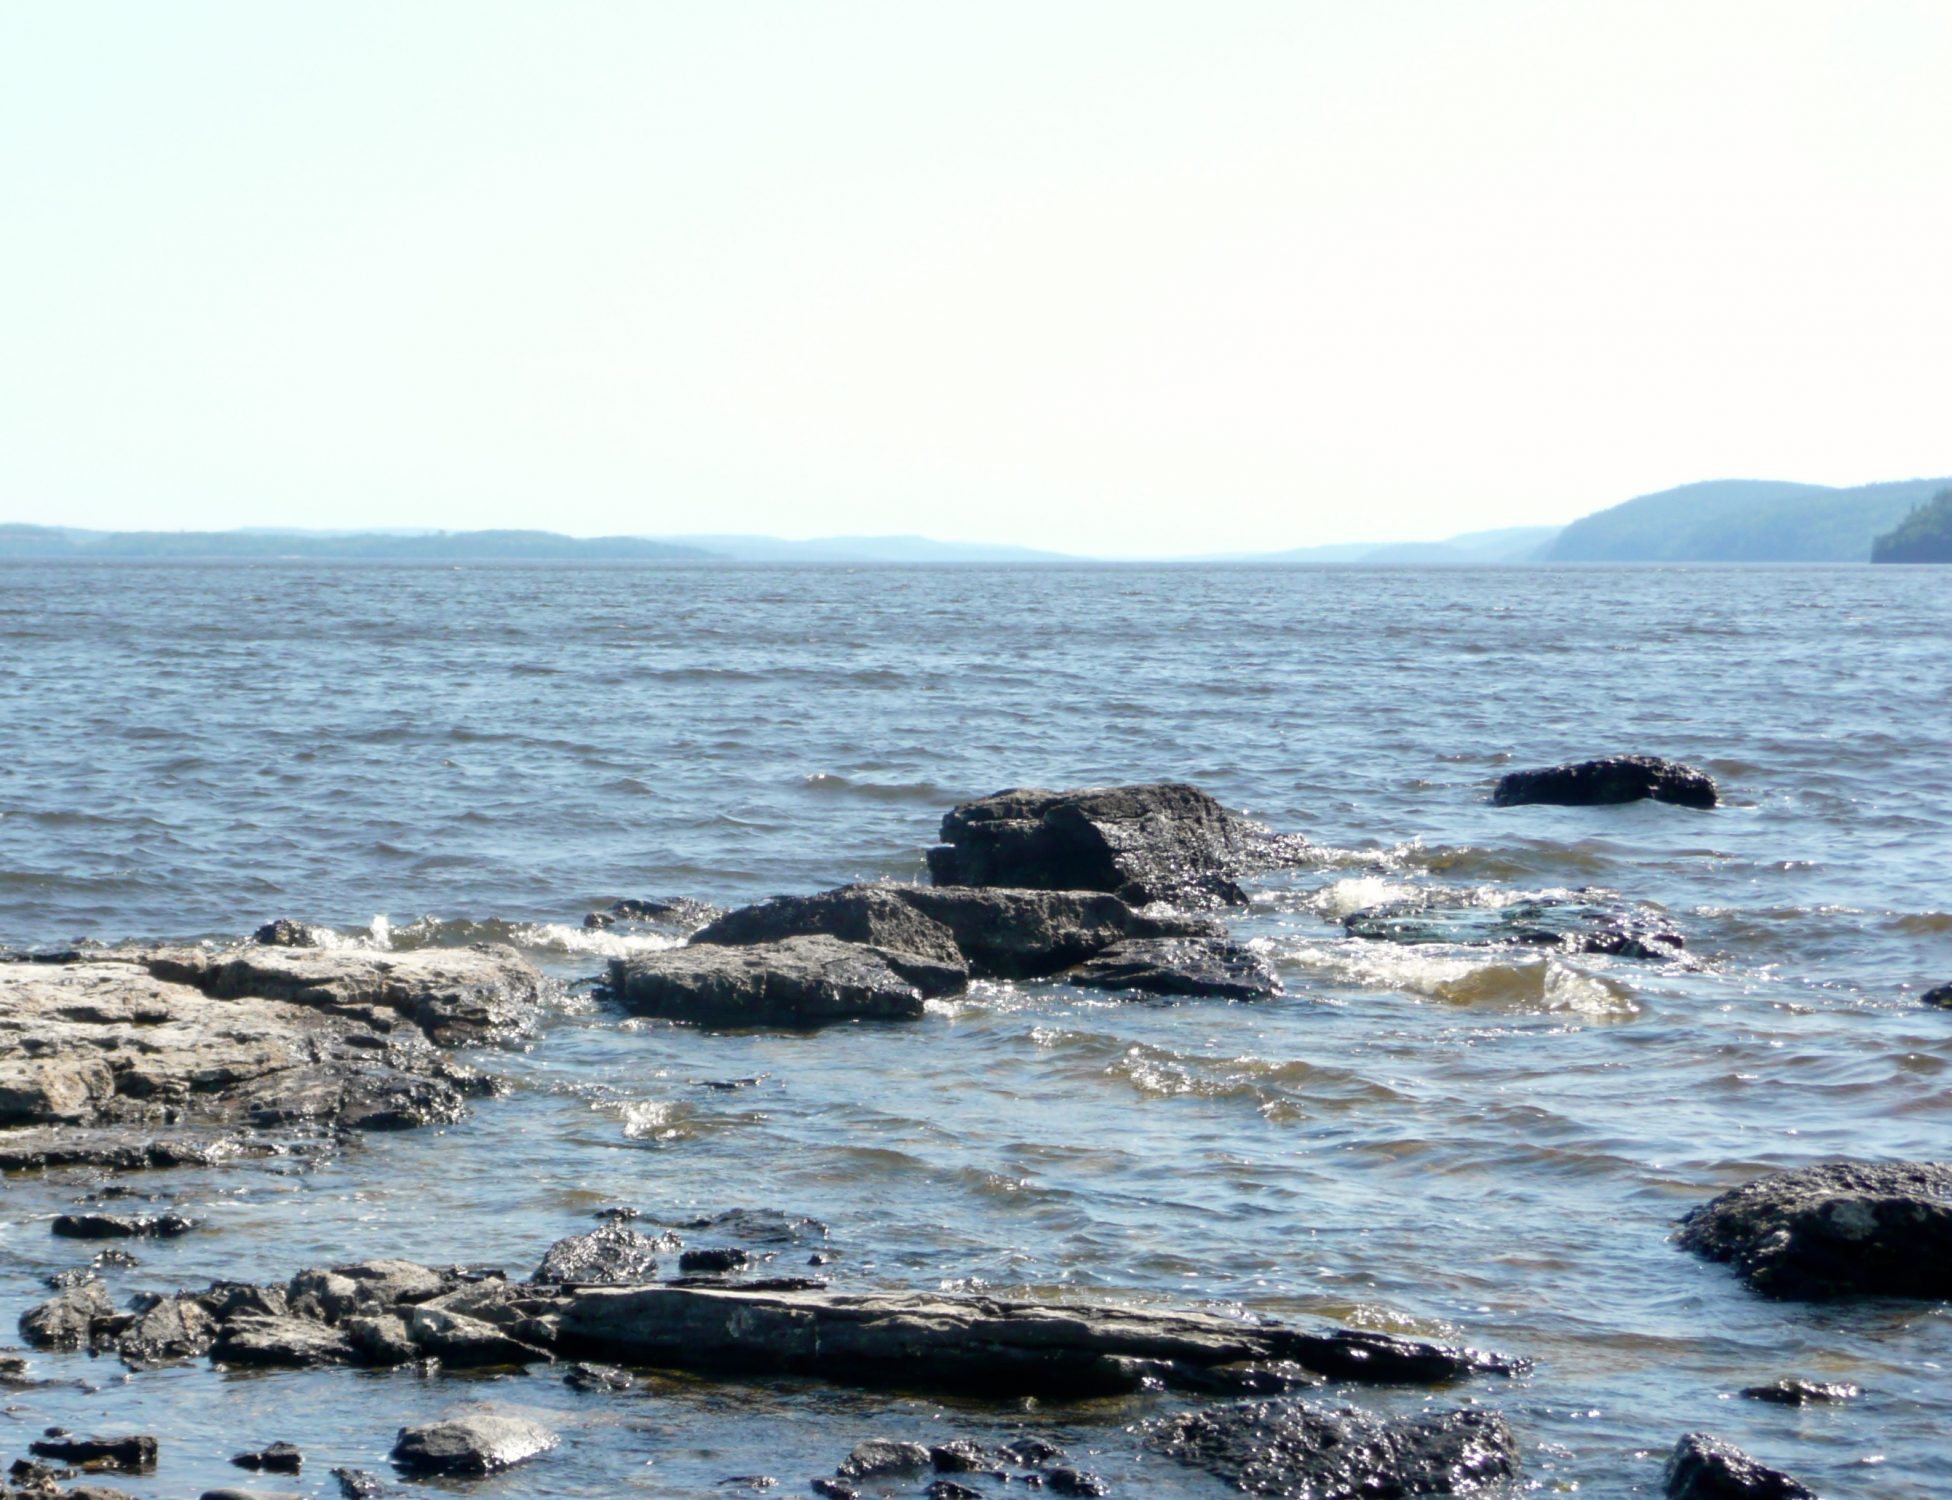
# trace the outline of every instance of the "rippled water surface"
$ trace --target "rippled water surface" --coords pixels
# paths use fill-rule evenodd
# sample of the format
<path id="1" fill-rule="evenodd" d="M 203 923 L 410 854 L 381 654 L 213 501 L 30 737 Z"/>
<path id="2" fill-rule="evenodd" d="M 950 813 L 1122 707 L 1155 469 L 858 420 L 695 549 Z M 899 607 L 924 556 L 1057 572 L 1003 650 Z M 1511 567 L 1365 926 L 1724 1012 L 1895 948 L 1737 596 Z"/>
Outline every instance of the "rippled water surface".
<path id="1" fill-rule="evenodd" d="M 1213 1307 L 1458 1337 L 1536 1359 L 1533 1374 L 1440 1392 L 1350 1393 L 1380 1407 L 1477 1400 L 1505 1411 L 1523 1443 L 1528 1486 L 1608 1497 L 1657 1493 L 1660 1458 L 1683 1430 L 1717 1431 L 1833 1496 L 1934 1496 L 1952 1488 L 1952 1320 L 1944 1306 L 1769 1304 L 1666 1242 L 1679 1212 L 1758 1171 L 1833 1157 L 1952 1157 L 1952 1017 L 1917 1000 L 1951 975 L 1952 572 L 1870 568 L 1534 570 L 158 567 L 0 567 L 0 945 L 167 938 L 231 941 L 278 914 L 332 924 L 360 941 L 411 943 L 509 934 L 567 985 L 561 1007 L 532 1046 L 480 1058 L 516 1085 L 452 1129 L 379 1137 L 325 1165 L 279 1162 L 126 1179 L 204 1224 L 110 1276 L 119 1293 L 382 1255 L 531 1267 L 548 1244 L 615 1202 L 670 1224 L 739 1205 L 822 1221 L 771 1265 L 792 1272 L 818 1243 L 837 1286 L 989 1288 Z M 622 896 L 694 896 L 725 904 L 861 878 L 916 878 L 942 811 L 998 787 L 1184 778 L 1319 846 L 1313 864 L 1263 881 L 1236 926 L 1276 957 L 1288 994 L 1267 1005 L 1118 1003 L 1058 984 L 984 985 L 913 1024 L 728 1035 L 618 1018 L 575 990 L 629 939 L 581 931 L 582 913 Z M 226 1455 L 280 1437 L 306 1449 L 305 1492 L 332 1494 L 332 1463 L 379 1468 L 400 1422 L 477 1398 L 537 1411 L 566 1444 L 477 1494 L 701 1495 L 759 1473 L 796 1495 L 861 1437 L 1053 1431 L 1124 1494 L 1218 1494 L 1210 1480 L 1136 1456 L 1125 1427 L 1165 1408 L 1150 1401 L 1008 1410 L 797 1384 L 661 1380 L 626 1396 L 576 1396 L 549 1370 L 491 1379 L 348 1373 L 220 1375 L 199 1364 L 133 1376 L 83 1356 L 35 1356 L 35 1373 L 80 1384 L 0 1393 L 7 1460 L 43 1425 L 157 1432 L 164 1466 L 123 1489 L 161 1498 L 240 1479 Z M 1660 907 L 1689 940 L 1686 963 L 1395 945 L 1344 938 L 1342 914 L 1437 885 L 1485 902 L 1591 886 Z M 1714 771 L 1725 808 L 1492 809 L 1485 794 L 1502 769 L 1625 748 L 1674 755 Z M 63 1175 L 8 1179 L 0 1222 L 0 1321 L 47 1295 L 39 1278 L 87 1257 L 45 1222 L 101 1184 Z M 1732 1395 L 1784 1374 L 1861 1382 L 1861 1403 L 1794 1411 Z"/>

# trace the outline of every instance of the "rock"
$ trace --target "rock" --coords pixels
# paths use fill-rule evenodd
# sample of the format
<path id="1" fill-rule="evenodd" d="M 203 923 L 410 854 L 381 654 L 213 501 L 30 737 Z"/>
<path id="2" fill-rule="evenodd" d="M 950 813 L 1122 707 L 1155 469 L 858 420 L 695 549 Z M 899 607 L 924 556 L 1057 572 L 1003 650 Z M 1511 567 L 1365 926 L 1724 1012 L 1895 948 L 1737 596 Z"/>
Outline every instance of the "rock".
<path id="1" fill-rule="evenodd" d="M 439 1358 L 444 1365 L 456 1367 L 516 1366 L 554 1359 L 547 1351 L 527 1343 L 489 1322 L 432 1306 L 414 1307 L 408 1322 L 408 1336 L 425 1352 Z"/>
<path id="2" fill-rule="evenodd" d="M 1933 1299 L 1952 1297 L 1952 1163 L 1832 1163 L 1775 1173 L 1742 1185 L 1689 1212 L 1682 1220 L 1676 1241 L 1684 1248 L 1712 1260 L 1730 1263 L 1758 1291 L 1781 1298 L 1818 1299 L 1855 1293 Z"/>
<path id="3" fill-rule="evenodd" d="M 915 1018 L 924 1012 L 924 994 L 874 949 L 824 936 L 803 936 L 746 947 L 695 945 L 611 961 L 608 993 L 633 1012 L 722 1026 L 779 1025 L 805 1026 L 843 1020 Z"/>
<path id="4" fill-rule="evenodd" d="M 893 968 L 930 997 L 959 993 L 966 987 L 969 969 L 951 931 L 904 900 L 899 886 L 853 885 L 808 896 L 781 896 L 724 915 L 692 935 L 692 944 L 743 946 L 777 942 L 790 937 L 823 935 L 874 949 Z"/>
<path id="5" fill-rule="evenodd" d="M 293 1444 L 279 1441 L 258 1450 L 234 1454 L 230 1461 L 233 1465 L 247 1470 L 294 1474 L 302 1471 L 303 1453 Z"/>
<path id="6" fill-rule="evenodd" d="M 59 1215 L 52 1221 L 51 1232 L 59 1237 L 85 1239 L 144 1237 L 174 1237 L 188 1232 L 195 1226 L 189 1218 L 173 1213 L 154 1215 L 121 1215 L 93 1213 Z"/>
<path id="7" fill-rule="evenodd" d="M 300 1368 L 318 1366 L 357 1363 L 358 1351 L 343 1332 L 306 1318 L 249 1316 L 241 1315 L 225 1323 L 210 1351 L 213 1360 L 227 1364 Z"/>
<path id="8" fill-rule="evenodd" d="M 259 1490 L 234 1487 L 221 1487 L 202 1491 L 198 1500 L 307 1500 L 297 1492 Z"/>
<path id="9" fill-rule="evenodd" d="M 1848 1382 L 1820 1383 L 1798 1378 L 1784 1378 L 1769 1384 L 1744 1388 L 1741 1393 L 1744 1397 L 1773 1404 L 1797 1406 L 1846 1402 L 1863 1396 L 1863 1387 Z"/>
<path id="10" fill-rule="evenodd" d="M 972 1487 L 952 1480 L 938 1478 L 930 1483 L 925 1492 L 928 1500 L 986 1500 L 982 1492 Z"/>
<path id="11" fill-rule="evenodd" d="M 29 1452 L 36 1456 L 93 1469 L 105 1469 L 139 1473 L 153 1470 L 157 1461 L 158 1446 L 156 1438 L 147 1434 L 111 1438 L 62 1436 L 39 1439 L 29 1443 Z"/>
<path id="12" fill-rule="evenodd" d="M 630 1373 L 610 1366 L 578 1363 L 564 1376 L 564 1384 L 569 1388 L 582 1393 L 620 1391 L 632 1388 L 636 1380 Z"/>
<path id="13" fill-rule="evenodd" d="M 1717 785 L 1708 773 L 1687 765 L 1645 755 L 1621 755 L 1539 769 L 1516 771 L 1500 777 L 1491 800 L 1500 807 L 1536 804 L 1584 806 L 1617 804 L 1650 799 L 1703 810 L 1719 805 Z"/>
<path id="14" fill-rule="evenodd" d="M 1294 836 L 1281 836 L 1226 810 L 1201 790 L 1181 782 L 1057 791 L 1014 789 L 957 806 L 942 820 L 941 844 L 927 851 L 930 874 L 935 885 L 1103 891 L 1116 894 L 1136 906 L 1159 900 L 1197 906 L 1244 904 L 1245 897 L 1234 880 L 1243 873 L 1296 859 L 1306 842 Z"/>
<path id="15" fill-rule="evenodd" d="M 409 1474 L 478 1476 L 500 1472 L 552 1448 L 559 1442 L 555 1434 L 528 1419 L 492 1412 L 477 1412 L 401 1429 L 391 1454 L 393 1463 Z"/>
<path id="16" fill-rule="evenodd" d="M 944 1444 L 931 1446 L 929 1450 L 930 1462 L 939 1473 L 984 1472 L 993 1465 L 991 1455 L 980 1445 L 970 1439 L 957 1439 Z"/>
<path id="17" fill-rule="evenodd" d="M 1206 1315 L 917 1294 L 841 1294 L 821 1289 L 666 1284 L 632 1288 L 589 1288 L 565 1296 L 559 1314 L 560 1346 L 567 1351 L 668 1369 L 810 1375 L 858 1385 L 916 1385 L 983 1393 L 1084 1395 L 1122 1393 L 1177 1383 L 1186 1372 L 1247 1361 L 1286 1360 L 1332 1378 L 1387 1383 L 1439 1383 L 1476 1371 L 1510 1372 L 1520 1366 L 1503 1357 L 1352 1330 L 1315 1333 Z"/>
<path id="18" fill-rule="evenodd" d="M 1130 939 L 1111 945 L 1063 976 L 1071 983 L 1086 987 L 1165 996 L 1186 996 L 1250 1001 L 1271 998 L 1283 988 L 1270 962 L 1245 944 L 1219 938 Z"/>
<path id="19" fill-rule="evenodd" d="M 1022 1468 L 1039 1468 L 1049 1465 L 1067 1456 L 1062 1448 L 1044 1439 L 1033 1437 L 1026 1437 L 1013 1440 L 1005 1444 L 1000 1452 L 1011 1462 Z"/>
<path id="20" fill-rule="evenodd" d="M 87 955 L 72 964 L 0 965 L 0 1168 L 96 1165 L 119 1170 L 217 1162 L 229 1157 L 285 1149 L 292 1133 L 330 1143 L 332 1128 L 389 1129 L 458 1119 L 467 1095 L 482 1092 L 487 1080 L 443 1056 L 437 1045 L 477 1043 L 524 1030 L 538 1014 L 545 986 L 539 973 L 511 949 L 429 950 L 397 954 L 256 947 L 225 954 L 196 949 L 131 950 Z M 111 1215 L 75 1215 L 64 1229 L 109 1234 Z"/>
<path id="21" fill-rule="evenodd" d="M 829 1234 L 828 1225 L 818 1220 L 769 1208 L 735 1208 L 688 1221 L 678 1227 L 693 1231 L 711 1231 L 723 1236 L 753 1244 L 795 1247 L 824 1242 Z"/>
<path id="22" fill-rule="evenodd" d="M 809 1488 L 816 1494 L 824 1497 L 828 1500 L 859 1500 L 860 1491 L 852 1485 L 840 1480 L 820 1477 L 809 1480 Z"/>
<path id="23" fill-rule="evenodd" d="M 655 1272 L 658 1241 L 614 1221 L 594 1231 L 561 1239 L 553 1244 L 530 1279 L 534 1282 L 564 1285 L 629 1284 L 650 1280 Z"/>
<path id="24" fill-rule="evenodd" d="M 64 1490 L 57 1491 L 49 1490 L 50 1494 L 58 1494 L 64 1500 L 135 1500 L 127 1492 L 93 1484 L 73 1485 Z M 21 1491 L 23 1495 L 29 1492 Z"/>
<path id="25" fill-rule="evenodd" d="M 1506 1424 L 1496 1413 L 1467 1409 L 1388 1421 L 1356 1410 L 1331 1410 L 1293 1399 L 1205 1408 L 1150 1424 L 1145 1430 L 1146 1445 L 1189 1466 L 1200 1468 L 1253 1495 L 1306 1496 L 1310 1500 L 1371 1500 L 1375 1497 L 1463 1493 L 1512 1478 L 1518 1470 L 1518 1448 Z"/>
<path id="26" fill-rule="evenodd" d="M 294 948 L 308 948 L 322 946 L 320 930 L 286 918 L 279 918 L 260 926 L 253 934 L 253 942 L 264 946 Z"/>
<path id="27" fill-rule="evenodd" d="M 394 1313 L 353 1315 L 345 1320 L 343 1329 L 346 1339 L 364 1364 L 380 1367 L 393 1367 L 410 1363 L 422 1356 L 422 1350 L 409 1333 L 405 1319 Z"/>
<path id="28" fill-rule="evenodd" d="M 1952 1009 L 1952 984 L 1946 984 L 1925 992 L 1921 997 L 1922 1003 L 1939 1008 Z"/>
<path id="29" fill-rule="evenodd" d="M 885 1439 L 869 1439 L 856 1445 L 835 1471 L 840 1478 L 851 1481 L 914 1473 L 931 1467 L 928 1447 L 918 1443 Z"/>
<path id="30" fill-rule="evenodd" d="M 1668 1459 L 1664 1471 L 1664 1492 L 1669 1500 L 1819 1500 L 1815 1493 L 1783 1472 L 1764 1466 L 1734 1446 L 1704 1434 L 1694 1433 L 1681 1437 Z"/>
<path id="31" fill-rule="evenodd" d="M 742 1270 L 750 1263 L 750 1256 L 744 1249 L 733 1247 L 703 1247 L 684 1251 L 679 1259 L 680 1271 L 685 1274 L 721 1275 Z"/>
<path id="32" fill-rule="evenodd" d="M 347 1467 L 337 1467 L 330 1471 L 332 1476 L 337 1482 L 343 1500 L 371 1500 L 383 1493 L 384 1485 L 377 1477 L 368 1472 Z"/>
<path id="33" fill-rule="evenodd" d="M 201 1301 L 214 1318 L 222 1323 L 239 1314 L 282 1318 L 290 1311 L 285 1287 L 236 1282 L 216 1282 L 203 1294 Z"/>
<path id="34" fill-rule="evenodd" d="M 138 1315 L 134 1324 L 117 1339 L 116 1346 L 123 1360 L 132 1367 L 143 1367 L 202 1355 L 209 1350 L 217 1334 L 217 1323 L 198 1300 L 180 1295 L 156 1299 Z"/>
<path id="35" fill-rule="evenodd" d="M 598 930 L 610 927 L 620 922 L 653 924 L 695 929 L 720 915 L 720 909 L 707 903 L 687 898 L 668 899 L 625 899 L 617 901 L 603 911 L 591 911 L 583 920 L 586 929 Z"/>
<path id="36" fill-rule="evenodd" d="M 1085 961 L 1114 944 L 1127 939 L 1223 938 L 1223 929 L 1211 919 L 1174 915 L 1154 916 L 1137 912 L 1117 896 L 1099 892 L 1004 889 L 897 887 L 905 900 L 950 930 L 975 976 L 1025 980 L 1051 976 Z"/>
<path id="37" fill-rule="evenodd" d="M 23 1314 L 18 1325 L 23 1338 L 35 1348 L 73 1350 L 90 1346 L 94 1322 L 112 1317 L 116 1310 L 103 1283 L 91 1277 L 77 1286 L 69 1288 Z"/>
<path id="38" fill-rule="evenodd" d="M 1355 912 L 1343 917 L 1344 929 L 1353 937 L 1413 945 L 1442 944 L 1469 946 L 1515 945 L 1552 947 L 1571 953 L 1596 953 L 1648 960 L 1669 960 L 1681 955 L 1686 939 L 1654 908 L 1629 904 L 1592 890 L 1541 896 L 1504 905 L 1485 905 L 1472 890 L 1440 889 Z"/>
<path id="39" fill-rule="evenodd" d="M 1045 1474 L 1045 1486 L 1059 1495 L 1094 1497 L 1100 1497 L 1109 1494 L 1109 1487 L 1102 1477 L 1090 1472 L 1068 1467 L 1058 1467 Z"/>

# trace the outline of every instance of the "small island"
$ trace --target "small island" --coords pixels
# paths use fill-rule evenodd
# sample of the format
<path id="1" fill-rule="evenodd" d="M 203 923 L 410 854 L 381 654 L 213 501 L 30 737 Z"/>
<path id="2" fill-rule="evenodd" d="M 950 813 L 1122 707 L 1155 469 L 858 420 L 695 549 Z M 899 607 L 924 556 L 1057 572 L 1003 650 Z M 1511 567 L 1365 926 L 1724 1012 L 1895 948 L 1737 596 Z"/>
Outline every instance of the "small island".
<path id="1" fill-rule="evenodd" d="M 1915 508 L 1891 531 L 1878 537 L 1874 543 L 1871 560 L 1875 563 L 1952 563 L 1952 487 L 1939 492 L 1933 499 Z"/>

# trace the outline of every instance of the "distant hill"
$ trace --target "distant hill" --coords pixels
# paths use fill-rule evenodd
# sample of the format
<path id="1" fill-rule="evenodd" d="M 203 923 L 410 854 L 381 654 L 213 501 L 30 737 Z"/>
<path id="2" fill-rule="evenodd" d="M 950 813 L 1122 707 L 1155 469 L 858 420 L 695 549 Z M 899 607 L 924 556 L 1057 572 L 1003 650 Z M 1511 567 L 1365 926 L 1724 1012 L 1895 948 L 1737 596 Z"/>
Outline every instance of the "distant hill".
<path id="1" fill-rule="evenodd" d="M 863 562 L 908 563 L 941 562 L 988 563 L 1077 561 L 1065 554 L 1018 546 L 947 542 L 911 535 L 883 536 L 849 536 L 798 541 L 767 537 L 732 535 L 700 535 L 682 539 L 720 557 L 753 562 Z"/>
<path id="2" fill-rule="evenodd" d="M 1692 484 L 1627 501 L 1569 524 L 1543 554 L 1548 562 L 1860 562 L 1870 560 L 1873 540 L 1949 482 L 1942 478 L 1890 482 L 1845 489 L 1777 481 L 1725 480 Z"/>
<path id="3" fill-rule="evenodd" d="M 1507 528 L 1468 533 L 1435 542 L 1334 544 L 1269 553 L 1236 555 L 1228 560 L 1266 562 L 1296 562 L 1355 565 L 1382 564 L 1499 564 L 1536 561 L 1560 530 L 1557 526 Z"/>
<path id="4" fill-rule="evenodd" d="M 1878 537 L 1874 543 L 1871 561 L 1878 563 L 1952 563 L 1952 489 L 1946 489 L 1908 514 L 1893 530 Z"/>
<path id="5" fill-rule="evenodd" d="M 0 559 L 253 561 L 301 560 L 442 561 L 652 561 L 708 560 L 715 554 L 696 546 L 629 537 L 573 538 L 543 531 L 499 530 L 464 532 L 388 533 L 281 532 L 265 530 L 210 532 L 104 532 L 19 525 L 0 525 Z"/>

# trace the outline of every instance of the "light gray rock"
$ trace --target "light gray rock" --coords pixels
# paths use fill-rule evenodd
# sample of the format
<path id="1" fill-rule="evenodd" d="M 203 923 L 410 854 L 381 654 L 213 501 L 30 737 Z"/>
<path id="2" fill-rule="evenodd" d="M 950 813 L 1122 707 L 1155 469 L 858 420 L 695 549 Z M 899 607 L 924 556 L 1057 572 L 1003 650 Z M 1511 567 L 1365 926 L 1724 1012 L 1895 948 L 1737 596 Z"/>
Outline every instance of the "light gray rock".
<path id="1" fill-rule="evenodd" d="M 1017 1394 L 1129 1392 L 1155 1384 L 1192 1384 L 1208 1368 L 1258 1361 L 1286 1361 L 1331 1378 L 1388 1383 L 1437 1383 L 1477 1371 L 1509 1372 L 1519 1365 L 1500 1356 L 1347 1329 L 1315 1333 L 1206 1315 L 911 1294 L 842 1294 L 816 1289 L 776 1290 L 665 1284 L 633 1288 L 591 1288 L 566 1295 L 557 1318 L 560 1346 L 566 1352 L 667 1368 L 801 1374 L 860 1385 L 925 1383 L 938 1389 Z"/>
<path id="2" fill-rule="evenodd" d="M 89 1347 L 96 1322 L 113 1317 L 116 1310 L 102 1281 L 92 1278 L 77 1286 L 64 1289 L 55 1296 L 23 1313 L 19 1320 L 20 1332 L 28 1344 L 36 1348 L 70 1350 Z"/>
<path id="3" fill-rule="evenodd" d="M 528 1419 L 496 1412 L 475 1412 L 458 1415 L 441 1421 L 401 1429 L 391 1454 L 393 1462 L 407 1473 L 417 1475 L 481 1476 L 506 1470 L 556 1446 L 559 1438 L 547 1429 Z"/>
<path id="4" fill-rule="evenodd" d="M 866 1440 L 856 1445 L 836 1470 L 837 1476 L 847 1480 L 863 1480 L 918 1473 L 931 1467 L 930 1449 L 920 1443 L 877 1438 Z"/>
<path id="5" fill-rule="evenodd" d="M 738 947 L 699 944 L 612 961 L 608 992 L 633 1012 L 720 1026 L 782 1025 L 807 1026 L 847 1020 L 912 1018 L 923 1014 L 925 996 L 876 950 L 825 936 L 796 936 L 777 942 Z"/>
<path id="6" fill-rule="evenodd" d="M 199 1356 L 208 1351 L 217 1335 L 217 1323 L 198 1300 L 180 1295 L 160 1298 L 138 1314 L 133 1325 L 119 1336 L 115 1345 L 125 1363 L 133 1367 L 143 1367 Z"/>
<path id="7" fill-rule="evenodd" d="M 327 1365 L 345 1365 L 359 1362 L 359 1352 L 343 1332 L 322 1323 L 299 1317 L 267 1317 L 240 1315 L 226 1322 L 210 1350 L 212 1360 L 228 1364 L 300 1368 Z"/>
<path id="8" fill-rule="evenodd" d="M 452 1367 L 516 1366 L 553 1359 L 547 1351 L 524 1342 L 492 1323 L 432 1306 L 414 1307 L 407 1321 L 409 1338 L 422 1350 Z"/>

